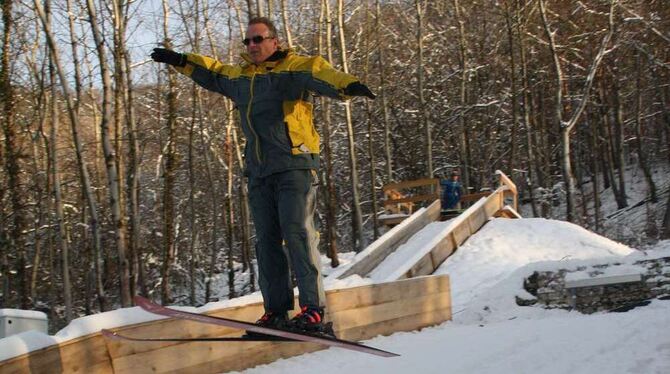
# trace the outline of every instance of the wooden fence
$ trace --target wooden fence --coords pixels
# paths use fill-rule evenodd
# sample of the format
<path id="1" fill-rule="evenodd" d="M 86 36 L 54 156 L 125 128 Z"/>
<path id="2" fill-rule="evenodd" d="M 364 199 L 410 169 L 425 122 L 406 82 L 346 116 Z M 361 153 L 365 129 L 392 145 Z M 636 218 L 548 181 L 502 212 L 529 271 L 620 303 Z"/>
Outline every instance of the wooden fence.
<path id="1" fill-rule="evenodd" d="M 516 212 L 518 202 L 516 185 L 502 172 L 496 171 L 499 181 L 499 187 L 493 192 L 484 194 L 477 202 L 451 221 L 441 234 L 441 240 L 433 246 L 422 249 L 426 252 L 417 257 L 417 261 L 405 264 L 395 271 L 387 280 L 401 279 L 430 274 L 468 238 L 482 227 L 490 217 L 521 218 Z M 353 262 L 347 269 L 343 269 L 333 275 L 340 279 L 353 275 L 365 277 L 389 255 L 429 223 L 438 220 L 440 216 L 440 202 L 438 198 L 427 209 L 418 211 L 404 222 L 384 234 L 381 238 L 355 257 Z M 513 205 L 508 207 L 508 201 Z"/>
<path id="2" fill-rule="evenodd" d="M 248 368 L 324 348 L 314 343 L 282 342 L 138 342 L 107 340 L 99 332 L 0 362 L 0 372 L 4 374 L 17 373 L 182 373 L 217 373 Z M 387 335 L 400 331 L 411 331 L 438 324 L 451 319 L 451 302 L 449 276 L 432 276 L 387 283 L 327 291 L 328 319 L 332 321 L 338 337 L 353 340 L 364 340 L 379 335 Z M 176 319 L 165 319 L 112 329 L 131 336 L 188 338 L 199 337 L 238 336 L 240 331 L 224 327 Z M 262 303 L 246 305 L 218 310 L 206 313 L 217 316 L 252 321 L 263 313 Z"/>

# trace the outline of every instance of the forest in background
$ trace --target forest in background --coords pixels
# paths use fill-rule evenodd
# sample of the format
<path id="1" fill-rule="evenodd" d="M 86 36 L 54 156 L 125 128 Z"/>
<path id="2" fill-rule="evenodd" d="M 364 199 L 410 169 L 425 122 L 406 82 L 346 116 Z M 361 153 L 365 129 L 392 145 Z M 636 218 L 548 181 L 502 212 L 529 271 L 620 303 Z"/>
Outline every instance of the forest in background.
<path id="1" fill-rule="evenodd" d="M 130 305 L 133 294 L 153 295 L 164 303 L 203 304 L 212 298 L 211 278 L 228 273 L 230 298 L 254 291 L 254 233 L 246 201 L 246 185 L 242 173 L 244 143 L 233 104 L 220 95 L 203 90 L 171 69 L 147 59 L 158 44 L 182 52 L 198 52 L 231 64 L 239 63 L 247 19 L 260 14 L 276 22 L 283 45 L 303 54 L 321 54 L 339 69 L 355 74 L 379 96 L 373 101 L 356 99 L 346 103 L 314 97 L 316 123 L 322 138 L 322 164 L 317 223 L 321 231 L 320 247 L 337 267 L 337 252 L 360 251 L 382 232 L 376 216 L 383 211 L 381 187 L 386 183 L 443 175 L 456 168 L 471 193 L 492 187 L 494 170 L 501 169 L 517 183 L 522 201 L 530 205 L 533 217 L 562 218 L 598 232 L 603 227 L 599 193 L 611 188 L 620 210 L 628 206 L 623 169 L 633 164 L 642 169 L 648 186 L 648 200 L 656 202 L 668 189 L 653 182 L 651 169 L 670 162 L 670 10 L 664 0 L 501 0 L 497 1 L 355 0 L 134 0 L 2 0 L 2 33 L 0 77 L 0 283 L 0 307 L 44 310 L 61 326 L 78 316 Z M 670 200 L 659 213 L 658 239 L 670 238 Z M 235 272 L 252 270 L 249 285 L 235 289 Z"/>

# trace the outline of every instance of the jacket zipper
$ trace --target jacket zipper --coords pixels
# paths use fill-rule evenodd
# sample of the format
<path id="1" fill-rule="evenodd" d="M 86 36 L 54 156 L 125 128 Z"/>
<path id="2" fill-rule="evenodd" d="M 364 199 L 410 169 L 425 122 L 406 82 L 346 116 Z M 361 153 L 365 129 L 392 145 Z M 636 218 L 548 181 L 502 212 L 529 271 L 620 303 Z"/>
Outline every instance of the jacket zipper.
<path id="1" fill-rule="evenodd" d="M 247 123 L 250 129 L 254 136 L 255 140 L 255 154 L 259 164 L 261 164 L 261 160 L 260 141 L 259 137 L 254 128 L 252 124 L 250 115 L 251 113 L 252 103 L 254 95 L 254 91 L 253 91 L 256 72 L 255 69 L 251 78 L 250 89 L 250 96 L 247 108 L 246 115 Z"/>

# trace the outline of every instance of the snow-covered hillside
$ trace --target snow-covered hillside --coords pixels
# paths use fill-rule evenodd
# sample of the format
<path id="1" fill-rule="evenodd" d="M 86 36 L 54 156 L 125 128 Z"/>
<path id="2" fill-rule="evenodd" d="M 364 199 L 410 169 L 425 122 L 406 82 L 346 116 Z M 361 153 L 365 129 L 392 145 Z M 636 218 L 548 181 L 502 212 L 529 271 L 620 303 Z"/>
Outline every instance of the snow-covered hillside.
<path id="1" fill-rule="evenodd" d="M 634 309 L 626 313 L 604 313 L 585 315 L 575 312 L 516 306 L 515 295 L 525 295 L 522 284 L 524 278 L 536 270 L 548 270 L 609 262 L 624 262 L 651 256 L 670 256 L 670 240 L 644 251 L 638 251 L 596 235 L 575 225 L 559 221 L 540 219 L 507 220 L 496 219 L 484 226 L 481 231 L 467 241 L 438 271 L 452 276 L 453 320 L 438 326 L 411 333 L 397 333 L 391 336 L 372 339 L 368 343 L 379 348 L 400 353 L 402 357 L 387 359 L 333 348 L 280 361 L 245 371 L 249 373 L 312 373 L 317 367 L 320 374 L 335 373 L 563 373 L 670 373 L 670 301 L 656 300 L 647 306 Z M 135 308 L 128 308 L 97 315 L 80 318 L 54 336 L 49 336 L 33 332 L 21 334 L 0 340 L 0 360 L 25 352 L 106 328 L 158 318 Z M 200 311 L 259 300 L 258 294 L 242 298 L 215 303 L 194 310 Z M 372 280 L 351 279 L 350 283 L 368 283 Z"/>
<path id="2" fill-rule="evenodd" d="M 612 262 L 619 263 L 654 256 L 670 256 L 670 241 L 662 242 L 647 251 L 637 251 L 566 222 L 541 219 L 506 220 L 496 219 L 486 225 L 437 270 L 451 275 L 454 310 L 453 321 L 417 332 L 395 334 L 388 337 L 379 337 L 366 342 L 380 348 L 400 353 L 400 358 L 384 359 L 342 350 L 332 349 L 283 360 L 245 371 L 245 373 L 313 373 L 317 367 L 319 374 L 338 373 L 560 373 L 670 373 L 670 300 L 655 300 L 650 305 L 622 313 L 603 313 L 584 315 L 577 312 L 516 306 L 515 295 L 524 295 L 523 279 L 535 270 L 549 270 Z"/>

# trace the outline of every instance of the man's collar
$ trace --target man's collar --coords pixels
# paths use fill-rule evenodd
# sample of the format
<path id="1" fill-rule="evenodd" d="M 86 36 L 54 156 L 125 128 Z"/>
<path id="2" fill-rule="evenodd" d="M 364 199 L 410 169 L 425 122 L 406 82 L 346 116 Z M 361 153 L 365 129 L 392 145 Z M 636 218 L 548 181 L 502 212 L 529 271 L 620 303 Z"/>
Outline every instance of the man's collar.
<path id="1" fill-rule="evenodd" d="M 261 66 L 262 65 L 271 68 L 275 66 L 288 55 L 291 51 L 291 49 L 277 49 L 273 54 L 264 61 L 257 65 Z M 247 64 L 255 64 L 247 52 L 240 54 Z"/>

